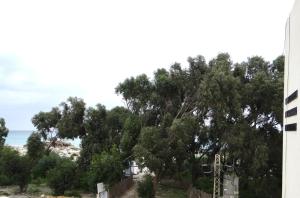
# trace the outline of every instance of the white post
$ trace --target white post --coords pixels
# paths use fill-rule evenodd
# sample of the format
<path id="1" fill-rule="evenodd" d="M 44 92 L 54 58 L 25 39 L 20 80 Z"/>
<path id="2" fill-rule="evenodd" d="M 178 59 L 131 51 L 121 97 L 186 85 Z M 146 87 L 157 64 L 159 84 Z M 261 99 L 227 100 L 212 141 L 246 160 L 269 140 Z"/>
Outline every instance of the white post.
<path id="1" fill-rule="evenodd" d="M 297 114 L 300 108 L 300 102 L 298 94 L 300 94 L 300 24 L 300 0 L 295 0 L 295 4 L 286 24 L 285 54 L 285 61 L 284 94 L 284 107 L 283 124 L 284 122 L 283 131 L 283 155 L 282 190 L 282 198 L 293 198 L 300 197 L 299 179 L 300 177 L 300 134 L 298 133 L 300 126 L 300 118 Z"/>
<path id="2" fill-rule="evenodd" d="M 103 183 L 98 183 L 97 186 L 97 198 L 108 198 L 108 192 L 107 192 Z"/>

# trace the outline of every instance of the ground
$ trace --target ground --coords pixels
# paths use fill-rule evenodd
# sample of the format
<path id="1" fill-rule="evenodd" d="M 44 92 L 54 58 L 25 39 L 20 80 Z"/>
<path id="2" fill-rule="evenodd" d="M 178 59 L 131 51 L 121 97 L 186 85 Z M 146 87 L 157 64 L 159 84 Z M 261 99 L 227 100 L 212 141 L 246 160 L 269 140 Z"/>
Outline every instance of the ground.
<path id="1" fill-rule="evenodd" d="M 0 186 L 0 198 L 5 198 L 7 197 L 12 198 L 39 198 L 43 197 L 48 198 L 52 198 L 54 197 L 48 196 L 51 194 L 51 190 L 45 185 L 38 185 L 30 184 L 28 187 L 27 193 L 23 194 L 17 193 L 20 191 L 19 190 L 18 186 L 12 186 L 6 187 Z M 168 186 L 159 184 L 158 189 L 157 188 L 156 198 L 186 198 L 187 196 L 186 191 L 181 189 L 175 188 Z M 121 198 L 138 198 L 138 196 L 136 190 L 136 185 L 135 185 L 125 193 Z M 93 198 L 96 196 L 93 194 L 87 194 L 81 193 L 81 197 L 84 198 Z"/>
<path id="2" fill-rule="evenodd" d="M 136 185 L 135 185 L 127 191 L 121 198 L 138 198 L 138 196 L 136 190 Z"/>
<path id="3" fill-rule="evenodd" d="M 174 188 L 167 186 L 159 185 L 157 191 L 156 196 L 154 197 L 159 198 L 187 198 L 187 194 L 185 190 Z M 136 185 L 133 187 L 124 194 L 121 198 L 138 198 L 138 196 L 136 190 Z"/>
<path id="4" fill-rule="evenodd" d="M 157 190 L 156 197 L 157 198 L 187 198 L 187 195 L 186 190 L 184 190 L 180 189 L 167 186 L 161 185 L 159 185 Z"/>
<path id="5" fill-rule="evenodd" d="M 42 198 L 40 197 L 48 198 L 52 198 L 52 196 L 48 196 L 51 194 L 51 190 L 45 185 L 38 185 L 30 184 L 26 193 L 23 193 L 21 194 L 20 195 L 18 186 L 10 186 L 6 187 L 4 186 L 0 186 L 0 198 L 7 198 L 5 197 L 14 198 Z M 81 197 L 84 198 L 93 198 L 96 196 L 93 194 L 80 193 Z"/>

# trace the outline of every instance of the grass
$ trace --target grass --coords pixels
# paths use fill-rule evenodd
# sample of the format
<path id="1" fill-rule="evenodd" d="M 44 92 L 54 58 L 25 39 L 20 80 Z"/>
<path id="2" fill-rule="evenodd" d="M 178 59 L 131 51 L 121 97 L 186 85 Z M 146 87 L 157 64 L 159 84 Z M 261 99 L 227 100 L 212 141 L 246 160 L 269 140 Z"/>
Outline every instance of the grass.
<path id="1" fill-rule="evenodd" d="M 156 194 L 156 197 L 159 198 L 187 198 L 187 192 L 185 190 L 172 187 L 167 186 L 165 185 L 161 185 L 161 183 L 158 187 Z"/>

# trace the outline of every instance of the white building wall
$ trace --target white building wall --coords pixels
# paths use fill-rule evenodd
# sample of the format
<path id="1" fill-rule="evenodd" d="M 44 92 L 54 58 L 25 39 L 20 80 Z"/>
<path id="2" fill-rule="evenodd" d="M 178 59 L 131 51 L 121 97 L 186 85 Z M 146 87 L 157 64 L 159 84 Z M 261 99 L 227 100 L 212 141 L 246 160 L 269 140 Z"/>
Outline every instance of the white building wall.
<path id="1" fill-rule="evenodd" d="M 288 117 L 285 116 L 285 112 L 294 108 L 297 107 L 298 114 L 300 107 L 300 102 L 299 98 L 300 90 L 300 0 L 296 0 L 292 11 L 286 25 L 285 53 L 285 70 L 284 97 L 285 99 L 298 90 L 298 97 L 297 97 L 289 103 L 284 102 L 284 126 L 291 124 L 297 124 L 297 130 L 293 130 L 289 131 L 284 128 L 283 139 L 283 158 L 282 193 L 282 198 L 300 198 L 300 133 L 298 132 L 300 128 L 300 115 L 295 115 Z"/>

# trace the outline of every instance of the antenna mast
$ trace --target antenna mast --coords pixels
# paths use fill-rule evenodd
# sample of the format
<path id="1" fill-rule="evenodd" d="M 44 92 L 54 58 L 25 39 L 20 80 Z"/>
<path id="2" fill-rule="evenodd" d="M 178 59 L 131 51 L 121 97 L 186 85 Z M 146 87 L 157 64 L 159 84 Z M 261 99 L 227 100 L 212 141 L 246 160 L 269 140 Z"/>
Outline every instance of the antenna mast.
<path id="1" fill-rule="evenodd" d="M 214 169 L 214 185 L 213 194 L 213 198 L 220 198 L 221 196 L 220 192 L 221 180 L 221 163 L 220 154 L 216 154 L 215 156 Z"/>

